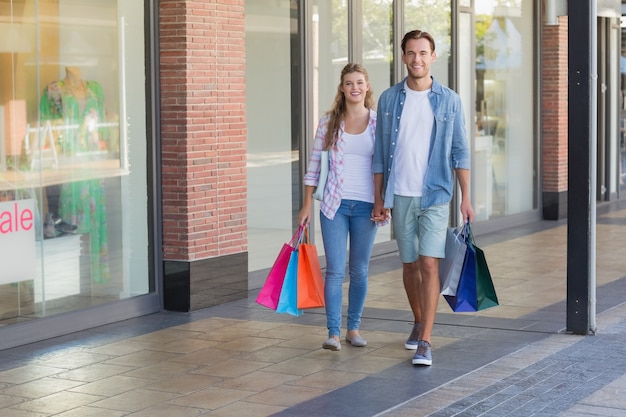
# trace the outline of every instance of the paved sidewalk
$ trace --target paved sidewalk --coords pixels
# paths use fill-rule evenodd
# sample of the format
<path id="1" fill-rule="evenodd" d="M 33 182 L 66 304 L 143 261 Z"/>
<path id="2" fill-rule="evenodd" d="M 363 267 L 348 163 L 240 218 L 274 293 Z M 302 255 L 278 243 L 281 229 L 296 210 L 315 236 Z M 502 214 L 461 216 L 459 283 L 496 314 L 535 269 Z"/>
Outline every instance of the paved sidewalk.
<path id="1" fill-rule="evenodd" d="M 501 303 L 498 307 L 475 313 L 452 313 L 442 298 L 433 335 L 433 367 L 413 367 L 410 362 L 413 353 L 402 348 L 413 322 L 401 281 L 401 268 L 396 253 L 381 254 L 372 260 L 368 295 L 361 331 L 369 346 L 358 349 L 344 342 L 339 353 L 320 349 L 326 335 L 324 310 L 311 310 L 297 318 L 276 313 L 253 302 L 258 291 L 250 291 L 249 298 L 187 314 L 163 312 L 0 352 L 0 417 L 101 417 L 292 416 L 296 417 L 429 416 L 626 416 L 626 209 L 618 206 L 615 210 L 599 211 L 597 239 L 597 336 L 565 335 L 566 247 L 566 224 L 543 222 L 475 238 L 485 252 Z"/>
<path id="2" fill-rule="evenodd" d="M 571 417 L 594 416 L 626 416 L 626 305 L 622 305 L 599 316 L 599 322 L 602 332 L 595 336 L 553 335 L 462 376 L 429 392 L 378 414 L 377 416 L 400 417 L 428 415 L 434 417 L 461 416 L 521 416 L 552 416 Z"/>

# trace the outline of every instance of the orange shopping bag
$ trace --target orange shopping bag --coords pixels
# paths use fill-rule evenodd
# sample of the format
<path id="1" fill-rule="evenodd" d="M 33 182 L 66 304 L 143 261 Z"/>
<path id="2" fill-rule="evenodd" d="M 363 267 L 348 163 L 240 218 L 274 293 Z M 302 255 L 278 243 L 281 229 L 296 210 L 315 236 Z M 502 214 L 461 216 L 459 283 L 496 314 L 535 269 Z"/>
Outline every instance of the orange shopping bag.
<path id="1" fill-rule="evenodd" d="M 308 226 L 305 230 L 302 242 L 298 248 L 297 298 L 297 308 L 302 309 L 325 307 L 324 288 L 324 282 L 317 252 L 315 245 L 309 242 L 308 231 Z"/>

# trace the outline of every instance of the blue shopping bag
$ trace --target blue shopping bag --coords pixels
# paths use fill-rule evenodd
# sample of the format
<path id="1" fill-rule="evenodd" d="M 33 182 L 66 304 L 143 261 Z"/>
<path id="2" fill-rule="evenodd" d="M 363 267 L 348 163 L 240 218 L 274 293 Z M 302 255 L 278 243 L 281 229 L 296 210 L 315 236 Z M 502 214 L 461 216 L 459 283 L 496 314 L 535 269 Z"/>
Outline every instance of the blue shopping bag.
<path id="1" fill-rule="evenodd" d="M 297 285 L 298 263 L 299 252 L 297 248 L 291 252 L 289 263 L 287 269 L 283 283 L 276 311 L 278 313 L 284 313 L 299 316 L 303 315 L 303 310 L 297 308 Z"/>
<path id="2" fill-rule="evenodd" d="M 480 248 L 476 246 L 473 234 L 469 223 L 467 223 L 467 247 L 458 285 L 456 295 L 444 295 L 444 297 L 454 312 L 474 312 L 499 305 L 491 275 L 489 271 L 484 252 Z"/>

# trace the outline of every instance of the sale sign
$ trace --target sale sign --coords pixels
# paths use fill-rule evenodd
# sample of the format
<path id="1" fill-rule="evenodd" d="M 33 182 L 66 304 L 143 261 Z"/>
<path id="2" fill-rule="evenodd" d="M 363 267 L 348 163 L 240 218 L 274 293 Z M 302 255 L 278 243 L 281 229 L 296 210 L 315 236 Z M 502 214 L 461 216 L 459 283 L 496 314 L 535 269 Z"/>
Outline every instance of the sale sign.
<path id="1" fill-rule="evenodd" d="M 35 201 L 31 199 L 0 202 L 0 285 L 25 280 L 35 279 L 36 266 Z"/>

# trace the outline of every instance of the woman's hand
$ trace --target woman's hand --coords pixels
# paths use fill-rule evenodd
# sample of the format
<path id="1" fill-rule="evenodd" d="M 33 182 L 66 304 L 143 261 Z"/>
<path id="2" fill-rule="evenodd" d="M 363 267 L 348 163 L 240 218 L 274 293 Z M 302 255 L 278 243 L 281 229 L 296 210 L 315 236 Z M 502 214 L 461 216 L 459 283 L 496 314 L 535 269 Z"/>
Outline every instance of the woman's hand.
<path id="1" fill-rule="evenodd" d="M 308 205 L 303 206 L 298 215 L 298 223 L 300 226 L 307 225 L 310 223 L 311 210 L 311 206 L 310 205 Z"/>
<path id="2" fill-rule="evenodd" d="M 304 198 L 303 205 L 298 215 L 298 223 L 300 226 L 309 225 L 312 212 L 313 202 L 312 194 L 316 187 L 310 186 L 304 186 Z"/>

